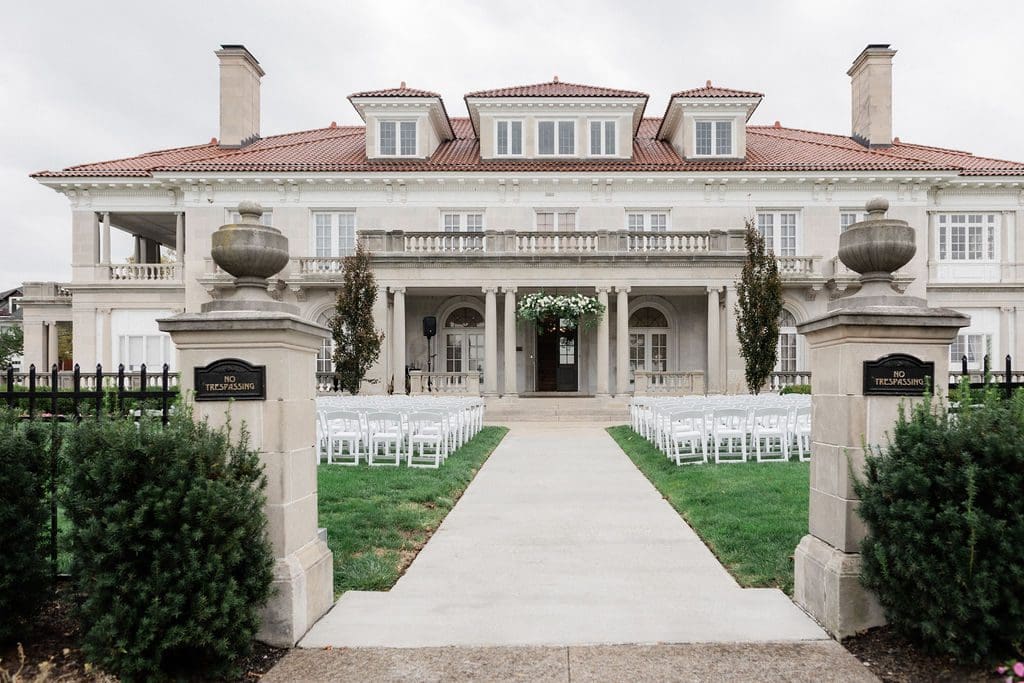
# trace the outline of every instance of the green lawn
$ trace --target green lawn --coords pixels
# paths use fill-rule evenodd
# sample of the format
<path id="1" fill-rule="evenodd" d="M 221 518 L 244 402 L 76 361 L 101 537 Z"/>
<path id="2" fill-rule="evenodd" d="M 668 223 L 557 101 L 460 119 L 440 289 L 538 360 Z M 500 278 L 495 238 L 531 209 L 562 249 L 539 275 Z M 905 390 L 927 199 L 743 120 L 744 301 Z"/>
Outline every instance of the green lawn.
<path id="1" fill-rule="evenodd" d="M 319 465 L 319 525 L 327 529 L 328 543 L 334 554 L 334 585 L 337 595 L 349 590 L 386 590 L 393 586 L 405 568 L 458 500 L 480 467 L 508 431 L 502 427 L 486 427 L 456 452 L 438 470 L 385 467 Z"/>
<path id="2" fill-rule="evenodd" d="M 808 527 L 809 463 L 774 463 L 709 464 L 677 466 L 651 444 L 627 426 L 617 426 L 607 430 L 641 471 L 690 525 L 741 585 L 748 587 L 779 587 L 791 595 L 793 584 L 792 554 Z"/>

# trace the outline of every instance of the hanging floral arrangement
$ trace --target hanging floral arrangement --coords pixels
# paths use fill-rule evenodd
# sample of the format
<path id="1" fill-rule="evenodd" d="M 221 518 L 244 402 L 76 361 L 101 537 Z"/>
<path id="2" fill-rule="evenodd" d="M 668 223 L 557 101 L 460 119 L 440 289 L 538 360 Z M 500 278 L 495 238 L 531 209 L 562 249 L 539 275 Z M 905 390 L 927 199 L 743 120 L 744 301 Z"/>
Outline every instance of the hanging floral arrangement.
<path id="1" fill-rule="evenodd" d="M 601 315 L 605 312 L 605 306 L 595 297 L 577 293 L 570 295 L 550 295 L 543 292 L 526 294 L 520 301 L 517 310 L 517 315 L 520 319 L 534 322 L 537 326 L 550 331 L 567 331 L 578 328 L 589 329 L 597 325 Z"/>

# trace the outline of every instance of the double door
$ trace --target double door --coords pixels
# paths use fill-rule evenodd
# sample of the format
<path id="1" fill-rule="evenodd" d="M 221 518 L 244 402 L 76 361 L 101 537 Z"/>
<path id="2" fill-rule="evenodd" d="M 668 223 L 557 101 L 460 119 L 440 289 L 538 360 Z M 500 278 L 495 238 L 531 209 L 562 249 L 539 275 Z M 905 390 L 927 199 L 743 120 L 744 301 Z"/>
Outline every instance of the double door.
<path id="1" fill-rule="evenodd" d="M 573 392 L 578 391 L 578 339 L 577 330 L 549 324 L 543 326 L 538 330 L 537 343 L 537 391 L 556 391 Z"/>

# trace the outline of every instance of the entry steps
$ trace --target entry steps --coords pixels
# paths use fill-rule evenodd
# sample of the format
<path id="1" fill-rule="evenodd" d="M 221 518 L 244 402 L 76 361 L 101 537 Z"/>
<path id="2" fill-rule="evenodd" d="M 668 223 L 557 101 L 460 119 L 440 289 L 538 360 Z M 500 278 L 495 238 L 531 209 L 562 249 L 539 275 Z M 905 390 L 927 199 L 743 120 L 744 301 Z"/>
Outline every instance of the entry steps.
<path id="1" fill-rule="evenodd" d="M 610 425 L 629 424 L 629 397 L 566 396 L 562 397 L 544 396 L 521 396 L 519 397 L 491 397 L 486 399 L 485 421 L 494 424 L 510 422 L 601 422 Z"/>

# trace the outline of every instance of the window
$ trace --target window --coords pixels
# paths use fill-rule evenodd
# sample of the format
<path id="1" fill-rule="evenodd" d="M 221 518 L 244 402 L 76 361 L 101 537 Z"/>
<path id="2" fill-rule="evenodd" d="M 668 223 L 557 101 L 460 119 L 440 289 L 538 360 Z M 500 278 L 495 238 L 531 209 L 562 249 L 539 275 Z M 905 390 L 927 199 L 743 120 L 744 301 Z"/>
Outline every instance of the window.
<path id="1" fill-rule="evenodd" d="M 317 354 L 316 369 L 316 373 L 334 373 L 334 367 L 333 357 L 334 345 L 333 335 L 329 335 L 322 340 L 321 347 Z M 332 311 L 325 311 L 319 315 L 316 321 L 319 325 L 330 328 L 333 319 L 333 315 Z"/>
<path id="2" fill-rule="evenodd" d="M 521 156 L 523 152 L 522 146 L 523 138 L 522 133 L 523 129 L 523 125 L 521 121 L 497 121 L 496 126 L 496 156 Z"/>
<path id="3" fill-rule="evenodd" d="M 719 121 L 697 120 L 695 124 L 695 155 L 700 156 L 732 156 L 732 121 Z"/>
<path id="4" fill-rule="evenodd" d="M 865 220 L 866 216 L 863 212 L 852 211 L 844 211 L 846 210 L 840 212 L 840 223 L 841 233 L 846 232 L 849 227 L 855 223 Z"/>
<path id="5" fill-rule="evenodd" d="M 631 381 L 635 370 L 662 372 L 667 371 L 668 331 L 668 320 L 660 310 L 649 306 L 638 309 L 631 314 L 628 321 L 630 370 Z"/>
<path id="6" fill-rule="evenodd" d="M 443 229 L 446 232 L 472 232 L 476 233 L 483 232 L 484 226 L 482 212 L 444 212 L 442 215 Z"/>
<path id="7" fill-rule="evenodd" d="M 576 215 L 574 211 L 542 211 L 536 213 L 536 220 L 537 230 L 541 232 L 549 232 L 558 231 L 571 232 L 576 230 Z"/>
<path id="8" fill-rule="evenodd" d="M 573 155 L 575 151 L 575 121 L 538 121 L 538 155 Z"/>
<path id="9" fill-rule="evenodd" d="M 773 251 L 778 256 L 797 256 L 797 243 L 798 239 L 797 226 L 797 214 L 793 212 L 758 212 L 757 217 L 758 230 L 765 241 L 766 248 Z"/>
<path id="10" fill-rule="evenodd" d="M 990 335 L 973 333 L 974 334 L 960 334 L 950 346 L 950 367 L 954 370 L 960 370 L 962 366 L 962 359 L 966 355 L 969 370 L 978 370 L 982 369 L 984 358 L 991 344 Z"/>
<path id="11" fill-rule="evenodd" d="M 272 226 L 272 210 L 264 208 L 258 224 L 269 227 Z M 239 212 L 235 211 L 230 211 L 229 214 L 228 222 L 232 224 L 237 224 L 241 222 L 241 216 Z"/>
<path id="12" fill-rule="evenodd" d="M 163 363 L 172 364 L 170 336 L 166 334 L 157 334 L 155 335 L 120 335 L 119 340 L 119 359 L 127 371 L 138 372 L 144 363 L 147 367 L 147 372 L 157 372 L 162 370 Z"/>
<path id="13" fill-rule="evenodd" d="M 590 152 L 591 156 L 604 156 L 617 154 L 616 121 L 590 121 Z"/>
<path id="14" fill-rule="evenodd" d="M 416 156 L 417 150 L 416 129 L 417 125 L 415 121 L 380 121 L 378 141 L 379 154 L 383 156 Z"/>
<path id="15" fill-rule="evenodd" d="M 450 313 L 444 323 L 445 353 L 445 372 L 467 372 L 476 371 L 482 374 L 484 363 L 484 319 L 480 312 L 470 307 L 460 307 Z"/>
<path id="16" fill-rule="evenodd" d="M 356 236 L 355 221 L 355 212 L 317 212 L 313 213 L 314 229 L 314 252 L 316 257 L 321 258 L 342 257 L 354 253 Z"/>
<path id="17" fill-rule="evenodd" d="M 937 241 L 938 260 L 943 261 L 993 261 L 997 259 L 996 241 L 997 223 L 996 214 L 965 214 L 938 214 L 937 219 L 938 230 Z"/>
<path id="18" fill-rule="evenodd" d="M 627 230 L 634 231 L 666 232 L 668 228 L 668 212 L 629 211 L 627 214 Z"/>
<path id="19" fill-rule="evenodd" d="M 775 372 L 797 372 L 799 368 L 797 348 L 796 320 L 791 312 L 784 310 L 779 318 L 779 332 L 777 348 L 777 358 Z"/>

